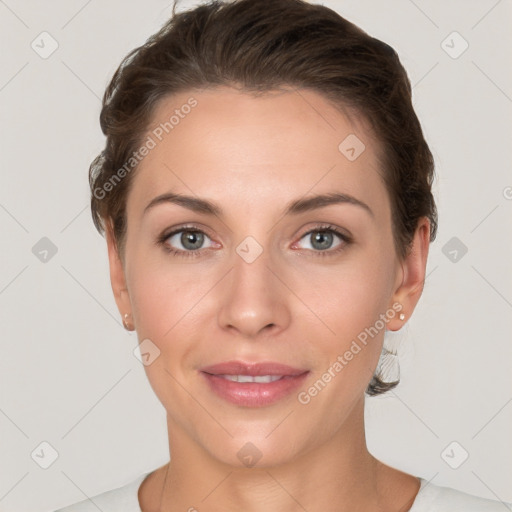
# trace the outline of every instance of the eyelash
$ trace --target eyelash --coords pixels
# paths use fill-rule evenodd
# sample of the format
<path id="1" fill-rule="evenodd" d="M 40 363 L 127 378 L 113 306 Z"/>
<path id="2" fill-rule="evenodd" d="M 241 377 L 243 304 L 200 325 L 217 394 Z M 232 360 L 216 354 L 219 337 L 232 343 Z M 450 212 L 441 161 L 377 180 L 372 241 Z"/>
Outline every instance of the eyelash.
<path id="1" fill-rule="evenodd" d="M 157 238 L 157 244 L 170 254 L 180 257 L 195 257 L 200 256 L 203 250 L 202 249 L 196 250 L 186 251 L 175 249 L 167 245 L 166 242 L 171 236 L 181 232 L 186 232 L 201 233 L 211 238 L 206 232 L 193 226 L 185 225 L 175 229 L 170 232 L 165 232 Z M 310 234 L 318 232 L 328 232 L 333 233 L 341 239 L 342 243 L 334 249 L 312 251 L 318 256 L 323 257 L 333 256 L 346 249 L 346 247 L 352 243 L 352 238 L 339 230 L 336 227 L 329 224 L 322 224 L 302 234 L 299 240 Z"/>

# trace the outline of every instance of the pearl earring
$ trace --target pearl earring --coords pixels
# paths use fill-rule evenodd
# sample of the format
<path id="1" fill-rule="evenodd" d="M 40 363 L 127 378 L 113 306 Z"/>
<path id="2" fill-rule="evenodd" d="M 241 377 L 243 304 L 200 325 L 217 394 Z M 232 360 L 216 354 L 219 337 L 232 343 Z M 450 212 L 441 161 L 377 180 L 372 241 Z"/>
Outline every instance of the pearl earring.
<path id="1" fill-rule="evenodd" d="M 129 316 L 132 314 L 126 313 L 125 312 L 123 320 L 123 324 L 126 330 L 131 330 L 130 326 L 129 326 L 127 321 Z"/>
<path id="2" fill-rule="evenodd" d="M 399 318 L 402 322 L 405 318 L 405 314 L 404 313 L 400 313 Z"/>

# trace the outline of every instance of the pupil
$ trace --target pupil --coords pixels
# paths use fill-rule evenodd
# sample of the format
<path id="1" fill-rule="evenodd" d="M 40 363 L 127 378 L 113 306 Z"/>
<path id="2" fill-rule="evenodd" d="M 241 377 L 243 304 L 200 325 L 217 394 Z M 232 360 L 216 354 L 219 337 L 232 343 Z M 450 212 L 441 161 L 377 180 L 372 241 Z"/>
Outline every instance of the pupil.
<path id="1" fill-rule="evenodd" d="M 319 244 L 315 247 L 322 250 L 327 249 L 329 248 L 332 243 L 332 233 L 329 233 L 325 231 L 320 231 L 322 232 L 317 232 L 313 237 L 313 244 L 314 248 L 317 242 Z"/>
<path id="2" fill-rule="evenodd" d="M 202 244 L 203 238 L 203 234 L 196 232 L 184 232 L 181 237 L 181 242 L 184 247 L 190 249 L 195 249 L 199 248 Z"/>

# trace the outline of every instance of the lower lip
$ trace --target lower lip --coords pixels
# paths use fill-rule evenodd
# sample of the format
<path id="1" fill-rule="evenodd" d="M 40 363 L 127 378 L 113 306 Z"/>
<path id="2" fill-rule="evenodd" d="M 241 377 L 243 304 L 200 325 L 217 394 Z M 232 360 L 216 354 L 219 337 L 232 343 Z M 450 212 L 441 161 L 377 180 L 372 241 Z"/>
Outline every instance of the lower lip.
<path id="1" fill-rule="evenodd" d="M 211 389 L 219 396 L 227 401 L 240 406 L 251 407 L 261 407 L 273 404 L 290 394 L 302 385 L 309 372 L 304 373 L 296 376 L 286 376 L 279 380 L 268 383 L 241 383 L 228 380 L 221 377 L 203 372 L 201 372 L 206 379 Z"/>

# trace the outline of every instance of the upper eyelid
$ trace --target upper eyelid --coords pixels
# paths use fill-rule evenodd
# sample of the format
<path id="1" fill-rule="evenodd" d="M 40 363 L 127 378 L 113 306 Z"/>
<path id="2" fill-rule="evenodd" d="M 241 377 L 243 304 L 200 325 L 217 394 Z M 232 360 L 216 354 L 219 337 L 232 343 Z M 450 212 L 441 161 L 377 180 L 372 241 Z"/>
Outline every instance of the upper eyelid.
<path id="1" fill-rule="evenodd" d="M 198 232 L 204 233 L 206 235 L 210 238 L 214 238 L 209 234 L 209 230 L 205 228 L 193 225 L 184 225 L 173 228 L 170 228 L 169 231 L 165 230 L 162 233 L 162 237 L 168 238 L 174 235 L 183 231 Z"/>
<path id="2" fill-rule="evenodd" d="M 345 229 L 330 225 L 328 224 L 320 224 L 316 227 L 311 228 L 306 231 L 300 236 L 299 240 L 310 234 L 314 232 L 321 231 L 327 231 L 332 233 L 339 238 L 340 238 L 343 243 L 350 243 L 353 241 L 353 237 L 351 233 L 347 232 Z"/>
<path id="3" fill-rule="evenodd" d="M 323 225 L 319 225 L 319 226 L 311 228 L 304 232 L 301 236 L 301 238 L 313 232 L 318 231 L 330 231 L 340 236 L 344 236 L 350 239 L 350 235 L 348 233 L 344 233 L 344 230 L 340 228 L 337 228 L 333 226 Z"/>

